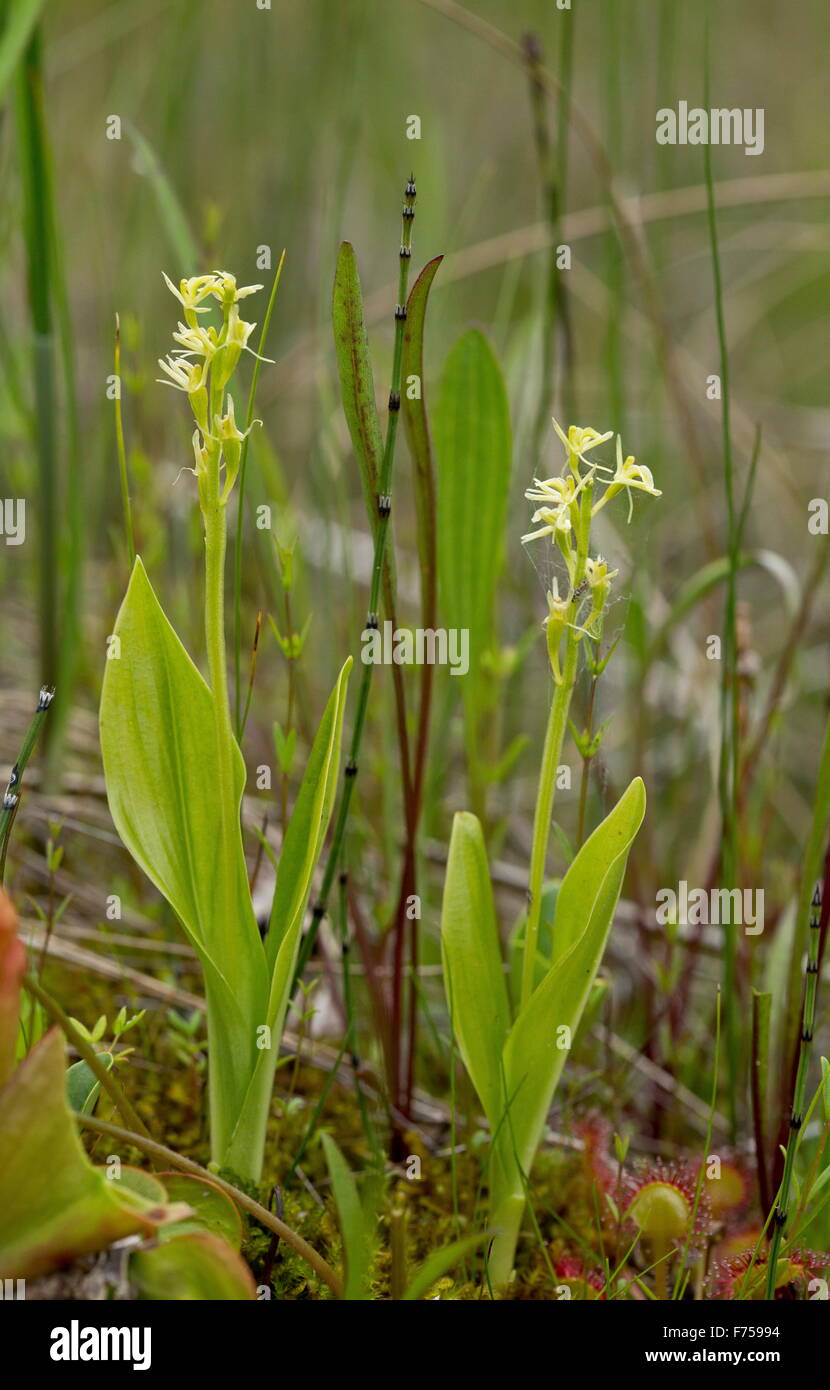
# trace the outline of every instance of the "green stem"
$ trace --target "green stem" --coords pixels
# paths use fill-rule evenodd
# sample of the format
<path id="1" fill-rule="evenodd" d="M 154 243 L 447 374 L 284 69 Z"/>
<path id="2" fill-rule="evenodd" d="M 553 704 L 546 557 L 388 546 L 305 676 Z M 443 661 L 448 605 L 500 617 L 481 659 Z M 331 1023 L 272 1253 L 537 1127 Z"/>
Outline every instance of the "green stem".
<path id="1" fill-rule="evenodd" d="M 114 369 L 116 378 L 115 415 L 116 440 L 124 519 L 125 534 L 129 553 L 130 571 L 134 567 L 136 553 L 133 526 L 127 461 L 124 435 L 121 396 L 121 341 L 119 316 L 116 314 L 116 324 L 114 358 Z"/>
<path id="2" fill-rule="evenodd" d="M 224 579 L 227 533 L 226 510 L 220 500 L 219 448 L 206 438 L 205 445 L 208 456 L 208 471 L 200 491 L 205 537 L 205 631 L 210 683 L 213 699 L 217 778 L 216 795 L 220 809 L 222 845 L 230 845 L 239 833 L 233 766 L 234 737 L 230 711 L 227 676 L 224 619 Z M 209 1065 L 209 1097 L 212 1159 L 222 1162 L 230 1135 L 230 1126 L 227 1122 L 229 1097 L 222 1092 L 218 1065 Z M 218 920 L 223 921 L 230 934 L 236 921 L 236 908 L 232 883 L 227 873 L 220 878 L 224 900 L 218 907 Z M 220 1021 L 212 1005 L 212 990 L 207 990 L 207 1008 L 209 1051 L 227 1043 L 218 1026 Z"/>
<path id="3" fill-rule="evenodd" d="M 546 859 L 555 795 L 557 771 L 575 682 L 578 651 L 577 636 L 569 631 L 561 681 L 556 687 L 549 714 L 534 818 L 529 881 L 529 904 L 523 965 L 521 1003 L 522 1008 L 533 991 Z"/>
<path id="4" fill-rule="evenodd" d="M 587 804 L 587 798 L 591 764 L 594 756 L 587 752 L 583 757 L 577 827 L 576 848 L 580 849 L 584 841 Z M 585 731 L 585 738 L 590 742 L 593 736 L 593 724 L 598 678 L 596 670 L 592 671 L 591 685 Z"/>
<path id="5" fill-rule="evenodd" d="M 669 1242 L 664 1239 L 652 1238 L 651 1245 L 651 1251 L 654 1263 L 655 1281 L 655 1291 L 658 1301 L 669 1301 L 668 1265 L 671 1249 Z"/>
<path id="6" fill-rule="evenodd" d="M 789 1123 L 789 1134 L 781 1186 L 773 1218 L 773 1231 L 768 1258 L 766 1292 L 767 1301 L 775 1298 L 777 1261 L 787 1219 L 796 1156 L 804 1118 L 807 1079 L 812 1051 L 819 963 L 819 951 L 821 932 L 821 893 L 818 886 L 812 899 L 809 930 L 808 962 L 806 969 L 800 1048 Z"/>
<path id="7" fill-rule="evenodd" d="M 23 978 L 22 983 L 29 995 L 37 1001 L 60 1027 L 68 1041 L 87 1065 L 126 1122 L 148 1141 L 152 1137 L 112 1073 L 99 1061 L 98 1056 L 59 1004 L 32 976 L 27 974 Z"/>
<path id="8" fill-rule="evenodd" d="M 575 629 L 579 604 L 578 593 L 585 574 L 591 520 L 592 486 L 589 482 L 583 489 L 579 515 L 576 558 L 572 578 L 572 591 L 567 616 L 565 659 L 549 713 L 534 818 L 528 893 L 528 915 L 524 950 L 520 1007 L 524 1006 L 533 992 L 546 859 L 554 804 L 557 772 L 576 678 L 580 635 Z"/>
<path id="9" fill-rule="evenodd" d="M 58 617 L 60 612 L 58 562 L 59 515 L 61 510 L 59 465 L 55 429 L 55 379 L 52 305 L 48 173 L 43 102 L 40 32 L 34 31 L 19 68 L 18 91 L 18 115 L 23 187 L 24 226 L 28 253 L 27 270 L 28 299 L 33 335 L 34 414 L 40 509 L 39 580 L 40 679 L 51 684 L 57 679 L 59 663 Z"/>
<path id="10" fill-rule="evenodd" d="M 0 886 L 4 886 L 6 860 L 11 834 L 20 799 L 20 792 L 22 777 L 35 746 L 42 725 L 53 700 L 54 690 L 44 686 L 40 691 L 37 708 L 26 735 L 18 757 L 11 771 L 0 813 Z"/>
<path id="11" fill-rule="evenodd" d="M 724 622 L 724 653 L 720 704 L 721 722 L 718 779 L 719 800 L 722 822 L 722 855 L 723 884 L 730 890 L 736 885 L 739 871 L 737 806 L 739 750 L 738 712 L 736 675 L 737 657 L 737 575 L 739 567 L 739 529 L 734 496 L 731 432 L 729 357 L 723 303 L 723 296 L 711 151 L 707 145 L 704 149 L 704 173 L 707 196 L 707 213 L 712 265 L 715 317 L 719 349 L 719 366 L 722 394 L 721 426 L 729 557 Z M 728 1098 L 731 1138 L 736 1139 L 740 1088 L 741 1048 L 737 1010 L 738 1000 L 736 923 L 730 921 L 724 924 L 724 987 L 726 1050 L 729 1085 Z M 710 72 L 708 29 L 707 24 L 704 60 L 704 93 L 708 103 Z"/>
<path id="12" fill-rule="evenodd" d="M 217 792 L 221 800 L 223 822 L 225 822 L 234 799 L 232 752 L 234 737 L 230 713 L 226 664 L 226 647 L 224 625 L 224 578 L 227 532 L 225 507 L 217 500 L 204 509 L 206 569 L 205 608 L 205 627 L 210 683 L 213 696 L 215 727 L 220 782 Z"/>
<path id="13" fill-rule="evenodd" d="M 400 403 L 401 370 L 415 196 L 415 181 L 411 178 L 407 185 L 402 222 L 402 235 L 399 262 L 399 287 L 395 318 L 395 338 L 387 430 L 378 486 L 378 523 L 376 532 L 367 626 L 377 623 L 387 538 L 391 509 L 390 490 Z M 314 908 L 311 923 L 301 945 L 292 990 L 292 997 L 313 948 L 320 922 L 324 915 L 342 850 L 344 836 L 358 769 L 358 762 L 374 667 L 373 663 L 365 662 L 363 668 L 349 754 L 345 769 L 345 780 L 320 893 Z"/>
<path id="14" fill-rule="evenodd" d="M 241 708 L 241 607 L 244 506 L 249 437 L 247 432 L 241 448 L 238 482 L 236 541 L 234 552 L 234 585 L 233 589 L 234 615 L 235 708 L 237 735 L 241 740 L 244 729 L 244 721 Z M 256 395 L 261 364 L 285 257 L 283 249 L 274 278 L 260 336 L 257 354 L 251 382 L 245 426 L 248 432 L 253 424 Z"/>
<path id="15" fill-rule="evenodd" d="M 336 1297 L 341 1297 L 342 1289 L 339 1278 L 324 1259 L 297 1233 L 245 1192 L 211 1171 L 158 1143 L 109 1123 L 74 1111 L 78 1123 L 89 1131 L 118 1139 L 144 1153 L 159 1166 L 168 1165 L 198 1177 L 223 1190 L 240 1207 L 251 1215 L 265 1228 L 280 1236 L 318 1275 L 330 1288 Z"/>

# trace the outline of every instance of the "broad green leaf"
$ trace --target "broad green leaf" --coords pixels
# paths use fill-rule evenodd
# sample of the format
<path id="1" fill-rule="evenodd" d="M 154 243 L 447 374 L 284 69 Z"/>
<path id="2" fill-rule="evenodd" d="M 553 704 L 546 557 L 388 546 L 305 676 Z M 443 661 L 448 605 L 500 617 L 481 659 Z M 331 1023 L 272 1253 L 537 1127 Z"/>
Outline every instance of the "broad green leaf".
<path id="1" fill-rule="evenodd" d="M 433 280 L 443 257 L 439 256 L 429 262 L 420 273 L 409 295 L 403 342 L 401 375 L 404 386 L 401 399 L 401 412 L 407 440 L 414 465 L 414 488 L 417 523 L 417 540 L 421 573 L 421 588 L 423 611 L 427 626 L 433 625 L 437 595 L 436 500 L 435 473 L 426 407 L 424 380 L 424 332 L 426 309 Z M 407 386 L 414 377 L 419 383 L 418 395 L 412 399 Z"/>
<path id="2" fill-rule="evenodd" d="M 464 1237 L 449 1245 L 432 1253 L 421 1265 L 414 1275 L 403 1296 L 404 1301 L 414 1301 L 422 1299 L 436 1281 L 441 1278 L 462 1258 L 491 1237 L 492 1231 L 483 1231 Z"/>
<path id="3" fill-rule="evenodd" d="M 205 974 L 210 1020 L 212 1139 L 215 1157 L 221 1158 L 257 1062 L 256 1025 L 266 1020 L 267 984 L 265 956 L 251 904 L 239 822 L 245 771 L 241 754 L 234 740 L 231 752 L 235 783 L 233 807 L 222 808 L 219 798 L 218 750 L 215 742 L 213 696 L 160 607 L 139 558 L 115 624 L 103 685 L 100 716 L 101 743 L 108 798 L 115 826 L 134 859 L 172 905 L 202 963 Z M 233 902 L 233 911 L 224 911 L 223 904 Z"/>
<path id="4" fill-rule="evenodd" d="M 267 940 L 265 970 L 270 972 L 272 982 L 265 1012 L 257 1017 L 271 1029 L 271 1047 L 258 1050 L 246 1096 L 225 1155 L 227 1166 L 242 1171 L 239 1165 L 247 1152 L 261 1153 L 264 1145 L 266 1120 L 279 1040 L 283 1028 L 298 954 L 301 932 L 313 875 L 326 835 L 336 794 L 347 687 L 352 658 L 348 658 L 341 670 L 318 729 L 305 770 L 302 784 L 285 836 L 277 873 L 277 880 Z"/>
<path id="5" fill-rule="evenodd" d="M 128 1164 L 120 1164 L 116 1175 L 108 1177 L 108 1181 L 112 1184 L 122 1201 L 129 1205 L 134 1205 L 142 1208 L 149 1204 L 165 1204 L 169 1198 L 165 1185 L 155 1174 Z M 187 1208 L 182 1207 L 183 1214 Z"/>
<path id="6" fill-rule="evenodd" d="M 77 1113 L 87 1114 L 92 1112 L 100 1090 L 100 1083 L 87 1063 L 82 1060 L 68 1068 L 66 1075 L 67 1098 L 71 1110 Z M 97 1060 L 109 1071 L 113 1064 L 113 1055 L 107 1052 L 97 1054 Z"/>
<path id="7" fill-rule="evenodd" d="M 105 1249 L 115 1241 L 135 1233 L 153 1234 L 162 1222 L 183 1218 L 187 1213 L 183 1206 L 143 1202 L 135 1196 L 123 1201 L 117 1186 L 87 1160 L 66 1102 L 64 1048 L 58 1030 L 49 1031 L 0 1091 L 0 1277 L 35 1277 L 61 1267 L 84 1255 Z"/>
<path id="8" fill-rule="evenodd" d="M 202 1231 L 177 1235 L 150 1248 L 137 1251 L 130 1258 L 130 1279 L 137 1286 L 140 1299 L 170 1301 L 240 1301 L 256 1299 L 256 1287 L 251 1271 L 238 1253 L 217 1236 Z"/>
<path id="9" fill-rule="evenodd" d="M 166 1190 L 168 1200 L 186 1204 L 191 1210 L 191 1214 L 182 1220 L 168 1225 L 159 1234 L 159 1239 L 166 1241 L 183 1234 L 205 1233 L 217 1236 L 235 1250 L 240 1250 L 243 1234 L 243 1223 L 239 1211 L 230 1197 L 221 1188 L 197 1175 L 178 1172 L 164 1172 L 157 1175 Z"/>
<path id="10" fill-rule="evenodd" d="M 433 416 L 433 438 L 438 470 L 438 545 L 440 601 L 446 626 L 470 630 L 471 670 L 478 671 L 483 655 L 493 645 L 495 592 L 500 571 L 512 457 L 512 436 L 507 396 L 500 366 L 486 338 L 476 329 L 465 333 L 454 346 L 446 363 Z"/>
<path id="11" fill-rule="evenodd" d="M 502 1052 L 510 1026 L 510 1015 L 485 844 L 480 823 L 470 812 L 455 814 L 448 857 L 441 915 L 441 942 L 446 993 L 461 1054 L 492 1128 L 496 1130 L 503 1109 Z"/>
<path id="12" fill-rule="evenodd" d="M 519 1164 L 527 1175 L 542 1134 L 550 1103 L 569 1051 L 560 1046 L 559 1028 L 568 1028 L 573 1039 L 602 957 L 623 882 L 629 850 L 645 814 L 645 790 L 641 779 L 635 777 L 615 807 L 583 845 L 563 879 L 558 893 L 554 923 L 552 964 L 545 979 L 538 985 L 513 1025 L 504 1050 L 504 1068 L 508 1095 L 511 1099 L 510 1124 Z"/>
<path id="13" fill-rule="evenodd" d="M 336 353 L 343 408 L 353 447 L 359 466 L 366 510 L 373 532 L 377 525 L 377 496 L 383 450 L 383 442 L 376 408 L 374 383 L 365 324 L 360 280 L 354 250 L 350 242 L 343 242 L 339 250 L 334 281 L 332 312 Z"/>
<path id="14" fill-rule="evenodd" d="M 345 1273 L 343 1297 L 346 1301 L 365 1300 L 368 1296 L 368 1279 L 373 1251 L 372 1230 L 373 1220 L 362 1204 L 355 1179 L 335 1142 L 329 1134 L 322 1130 L 321 1136 L 336 1206 L 344 1253 Z"/>

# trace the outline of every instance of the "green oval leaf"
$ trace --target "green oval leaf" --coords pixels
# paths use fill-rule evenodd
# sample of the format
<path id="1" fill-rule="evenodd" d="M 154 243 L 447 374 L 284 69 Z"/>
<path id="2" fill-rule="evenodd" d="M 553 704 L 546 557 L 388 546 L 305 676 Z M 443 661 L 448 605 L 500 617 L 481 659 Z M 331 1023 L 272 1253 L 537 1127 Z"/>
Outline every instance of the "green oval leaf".
<path id="1" fill-rule="evenodd" d="M 480 823 L 472 813 L 464 812 L 455 814 L 448 858 L 441 915 L 441 941 L 445 984 L 454 1030 L 464 1062 L 492 1127 L 495 1131 L 503 1110 L 502 1052 L 510 1025 L 510 1015 L 485 844 Z"/>

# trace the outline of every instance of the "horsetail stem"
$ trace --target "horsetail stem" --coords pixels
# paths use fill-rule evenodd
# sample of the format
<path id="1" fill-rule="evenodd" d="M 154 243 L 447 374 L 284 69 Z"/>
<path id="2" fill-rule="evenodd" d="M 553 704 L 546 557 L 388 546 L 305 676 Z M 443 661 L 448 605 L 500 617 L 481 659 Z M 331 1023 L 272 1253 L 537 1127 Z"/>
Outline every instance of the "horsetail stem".
<path id="1" fill-rule="evenodd" d="M 5 884 L 5 867 L 9 842 L 20 799 L 20 787 L 23 774 L 36 743 L 47 713 L 54 698 L 54 688 L 45 686 L 40 690 L 35 714 L 28 729 L 18 757 L 11 771 L 0 811 L 0 886 Z"/>
<path id="2" fill-rule="evenodd" d="M 804 1114 L 807 1080 L 812 1051 L 819 964 L 822 921 L 822 886 L 817 882 L 811 903 L 801 1031 L 798 1061 L 789 1122 L 789 1134 L 779 1195 L 773 1215 L 773 1230 L 768 1259 L 766 1290 L 766 1300 L 772 1300 L 775 1294 L 777 1261 L 787 1219 L 795 1161 Z"/>
<path id="3" fill-rule="evenodd" d="M 366 627 L 371 629 L 380 625 L 378 612 L 391 508 L 391 483 L 400 403 L 401 369 L 411 248 L 412 225 L 415 214 L 416 187 L 414 176 L 410 176 L 405 188 L 399 261 L 398 302 L 395 309 L 395 336 L 387 428 L 378 486 L 377 502 L 378 524 L 375 539 L 374 557 Z M 344 784 L 335 827 L 320 892 L 312 913 L 312 919 L 301 946 L 292 989 L 292 997 L 310 956 L 326 907 L 342 851 L 345 829 L 358 770 L 360 750 L 372 679 L 373 663 L 365 662 L 363 669 L 349 754 L 344 771 Z"/>

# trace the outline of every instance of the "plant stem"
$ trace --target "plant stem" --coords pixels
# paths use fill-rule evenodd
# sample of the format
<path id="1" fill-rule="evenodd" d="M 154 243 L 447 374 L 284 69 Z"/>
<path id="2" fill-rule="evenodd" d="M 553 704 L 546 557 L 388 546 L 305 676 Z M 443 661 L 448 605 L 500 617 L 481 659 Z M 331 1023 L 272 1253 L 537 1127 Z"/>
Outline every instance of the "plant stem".
<path id="1" fill-rule="evenodd" d="M 86 1063 L 127 1123 L 148 1141 L 151 1137 L 144 1123 L 126 1096 L 122 1088 L 110 1071 L 103 1066 L 94 1050 L 75 1026 L 60 1005 L 30 974 L 23 976 L 22 983 L 27 992 L 39 1003 L 59 1026 L 72 1046 Z"/>
<path id="2" fill-rule="evenodd" d="M 529 902 L 522 976 L 521 1008 L 527 1002 L 533 990 L 546 858 L 555 795 L 556 777 L 575 682 L 578 647 L 575 635 L 569 632 L 561 682 L 556 685 L 548 719 L 534 819 L 528 897 Z"/>
<path id="3" fill-rule="evenodd" d="M 121 398 L 121 339 L 119 318 L 116 314 L 116 325 L 114 355 L 114 368 L 116 379 L 115 410 L 115 423 L 117 451 L 124 517 L 124 523 L 131 571 L 134 564 L 136 555 L 132 516 L 127 463 L 124 435 Z"/>
<path id="4" fill-rule="evenodd" d="M 205 573 L 205 631 L 211 690 L 213 695 L 215 732 L 219 773 L 217 792 L 221 806 L 223 830 L 231 830 L 230 811 L 234 801 L 234 783 L 232 761 L 234 737 L 230 713 L 226 665 L 226 647 L 224 627 L 224 575 L 227 532 L 226 513 L 218 498 L 203 510 L 205 537 L 206 568 Z"/>
<path id="5" fill-rule="evenodd" d="M 590 775 L 590 770 L 593 757 L 590 753 L 583 754 L 576 842 L 576 850 L 580 849 L 584 841 L 587 804 L 587 797 Z M 593 721 L 598 681 L 597 671 L 592 671 L 588 710 L 586 721 L 585 736 L 589 743 L 593 736 Z"/>
<path id="6" fill-rule="evenodd" d="M 4 886 L 6 860 L 11 834 L 20 799 L 20 787 L 23 774 L 36 743 L 42 725 L 53 700 L 54 692 L 51 688 L 43 687 L 40 692 L 37 708 L 27 732 L 17 760 L 12 768 L 0 811 L 0 886 Z"/>
<path id="7" fill-rule="evenodd" d="M 96 1133 L 116 1138 L 144 1153 L 157 1163 L 168 1164 L 182 1171 L 198 1177 L 222 1189 L 240 1207 L 256 1219 L 262 1226 L 281 1237 L 321 1278 L 338 1298 L 342 1296 L 342 1287 L 338 1277 L 328 1264 L 305 1240 L 253 1198 L 213 1172 L 161 1144 L 107 1122 L 76 1112 L 75 1117 L 79 1125 Z"/>
<path id="8" fill-rule="evenodd" d="M 40 680 L 52 684 L 58 676 L 59 636 L 58 520 L 61 508 L 59 467 L 55 433 L 55 350 L 52 313 L 49 190 L 43 107 L 40 33 L 35 30 L 19 69 L 18 110 L 24 201 L 24 222 L 28 252 L 27 278 L 29 307 L 33 332 L 33 356 L 35 443 L 37 452 L 40 512 L 39 579 Z"/>
<path id="9" fill-rule="evenodd" d="M 569 306 L 565 285 L 557 260 L 561 236 L 561 221 L 567 188 L 570 90 L 573 61 L 574 15 L 568 13 L 561 16 L 559 52 L 559 86 L 556 117 L 557 140 L 554 151 L 549 134 L 546 109 L 547 93 L 540 75 L 543 56 L 537 36 L 528 33 L 522 41 L 522 50 L 526 60 L 540 188 L 544 214 L 551 232 L 541 313 L 542 327 L 542 355 L 540 396 L 531 438 L 531 455 L 534 461 L 539 457 L 549 423 L 551 403 L 556 414 L 574 418 L 573 386 L 573 347 Z M 566 404 L 554 399 L 557 362 L 557 336 L 561 345 L 560 393 Z"/>
<path id="10" fill-rule="evenodd" d="M 234 555 L 234 586 L 233 590 L 234 612 L 235 709 L 237 734 L 241 739 L 243 731 L 241 665 L 241 648 L 242 644 L 241 625 L 242 551 L 245 488 L 249 438 L 247 432 L 241 448 L 238 481 L 237 522 Z M 256 394 L 262 357 L 267 338 L 272 313 L 281 276 L 285 255 L 283 250 L 274 278 L 260 336 L 257 356 L 253 371 L 245 425 L 249 431 L 253 423 Z"/>
<path id="11" fill-rule="evenodd" d="M 585 574 L 591 518 L 592 486 L 589 482 L 583 489 L 580 510 L 576 557 L 565 637 L 566 651 L 560 679 L 556 684 L 547 725 L 534 818 L 528 893 L 528 911 L 523 963 L 520 1007 L 524 1006 L 533 992 L 546 859 L 555 797 L 556 776 L 576 678 L 580 635 L 575 629 L 579 601 L 577 594 Z"/>
<path id="12" fill-rule="evenodd" d="M 821 931 L 821 891 L 818 883 L 812 899 L 809 926 L 808 960 L 806 971 L 799 1056 L 789 1122 L 789 1134 L 780 1191 L 773 1217 L 773 1229 L 768 1258 L 766 1292 L 766 1300 L 772 1300 L 775 1294 L 777 1261 L 788 1213 L 795 1161 L 804 1114 L 807 1079 L 812 1050 L 819 965 L 819 950 Z"/>
<path id="13" fill-rule="evenodd" d="M 671 1248 L 669 1242 L 664 1239 L 653 1239 L 651 1243 L 651 1251 L 653 1259 L 655 1278 L 655 1293 L 658 1301 L 669 1301 L 668 1264 Z"/>
<path id="14" fill-rule="evenodd" d="M 216 794 L 221 817 L 221 845 L 216 847 L 219 852 L 239 835 L 233 762 L 235 743 L 229 703 L 224 622 L 224 577 L 227 535 L 226 509 L 220 501 L 219 446 L 206 437 L 205 445 L 209 465 L 200 492 L 205 541 L 205 633 L 211 691 L 213 696 L 214 728 L 217 774 Z M 208 1065 L 211 1144 L 212 1158 L 221 1162 L 231 1133 L 226 1122 L 231 1097 L 221 1093 L 218 1066 Z M 227 873 L 219 875 L 224 900 L 218 910 L 218 920 L 224 922 L 228 937 L 232 936 L 236 923 L 236 906 L 233 885 Z M 211 992 L 207 989 L 208 1049 L 228 1044 L 227 1038 L 222 1039 L 217 1029 L 217 1016 L 211 1005 Z"/>
<path id="15" fill-rule="evenodd" d="M 711 151 L 708 145 L 704 147 L 704 171 L 707 196 L 707 207 L 722 396 L 722 443 L 729 555 L 724 628 L 724 653 L 720 708 L 721 726 L 718 783 L 722 828 L 722 867 L 725 887 L 730 890 L 735 886 L 738 875 L 738 839 L 737 810 L 739 751 L 736 672 L 737 658 L 737 573 L 739 566 L 739 532 L 734 495 L 731 431 L 729 361 L 724 312 Z M 728 1082 L 728 1103 L 732 1141 L 736 1136 L 741 1053 L 737 1019 L 737 951 L 735 922 L 725 922 L 724 969 L 725 1026 Z M 704 99 L 708 103 L 710 70 L 707 26 L 704 61 Z"/>
<path id="16" fill-rule="evenodd" d="M 379 602 L 391 508 L 390 490 L 400 403 L 401 367 L 415 198 L 415 180 L 410 178 L 406 189 L 402 223 L 402 235 L 399 262 L 399 287 L 395 318 L 395 338 L 387 430 L 379 480 L 377 501 L 378 513 L 367 627 L 377 627 Z M 365 662 L 363 668 L 349 754 L 345 769 L 345 780 L 321 889 L 313 910 L 312 920 L 301 945 L 292 990 L 292 997 L 313 948 L 320 922 L 323 918 L 342 850 L 345 830 L 358 771 L 358 762 L 372 679 L 373 663 Z"/>

